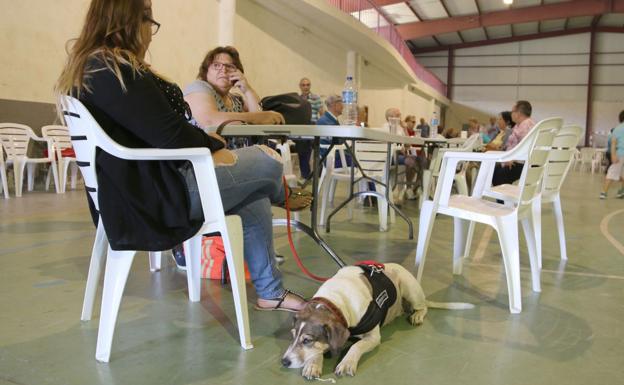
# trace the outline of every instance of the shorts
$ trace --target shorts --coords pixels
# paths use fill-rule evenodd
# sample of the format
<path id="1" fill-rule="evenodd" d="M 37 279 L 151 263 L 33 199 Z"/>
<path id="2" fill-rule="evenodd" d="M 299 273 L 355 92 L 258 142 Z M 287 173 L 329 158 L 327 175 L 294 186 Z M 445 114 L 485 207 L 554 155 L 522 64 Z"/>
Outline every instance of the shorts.
<path id="1" fill-rule="evenodd" d="M 612 180 L 615 181 L 619 180 L 620 178 L 624 178 L 624 158 L 620 156 L 617 163 L 612 163 L 609 167 L 607 171 L 606 179 Z"/>

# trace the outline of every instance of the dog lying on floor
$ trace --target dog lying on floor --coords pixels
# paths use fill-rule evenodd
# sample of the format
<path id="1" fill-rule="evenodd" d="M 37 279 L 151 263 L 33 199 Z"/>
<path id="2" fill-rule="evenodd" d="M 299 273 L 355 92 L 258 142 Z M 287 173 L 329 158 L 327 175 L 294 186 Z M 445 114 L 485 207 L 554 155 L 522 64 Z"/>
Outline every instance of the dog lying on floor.
<path id="1" fill-rule="evenodd" d="M 328 351 L 335 355 L 339 354 L 349 337 L 358 337 L 359 341 L 353 344 L 333 372 L 338 376 L 347 375 L 354 376 L 358 363 L 363 354 L 372 350 L 380 343 L 380 327 L 389 323 L 398 316 L 404 313 L 408 314 L 408 321 L 413 325 L 421 325 L 429 307 L 451 309 L 468 309 L 474 306 L 466 303 L 438 303 L 427 301 L 420 285 L 413 275 L 400 265 L 392 263 L 383 265 L 368 262 L 355 266 L 348 266 L 341 269 L 321 286 L 305 308 L 296 314 L 292 331 L 293 340 L 284 354 L 281 361 L 283 366 L 289 368 L 302 368 L 302 376 L 308 379 L 318 378 L 322 375 L 323 354 Z"/>

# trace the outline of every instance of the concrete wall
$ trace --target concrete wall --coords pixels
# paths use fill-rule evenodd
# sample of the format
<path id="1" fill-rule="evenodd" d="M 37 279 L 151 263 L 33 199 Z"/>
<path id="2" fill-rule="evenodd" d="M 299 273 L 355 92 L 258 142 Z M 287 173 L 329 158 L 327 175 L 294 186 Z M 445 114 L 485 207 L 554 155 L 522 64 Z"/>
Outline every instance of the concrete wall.
<path id="1" fill-rule="evenodd" d="M 36 126 L 52 123 L 54 99 L 52 89 L 66 58 L 65 43 L 80 33 L 89 0 L 58 0 L 54 1 L 20 0 L 0 0 L 0 52 L 0 121 L 12 121 Z M 333 41 L 321 38 L 272 13 L 251 0 L 238 0 L 234 22 L 234 44 L 239 50 L 249 81 L 261 96 L 297 91 L 300 78 L 304 76 L 311 78 L 313 92 L 323 95 L 341 92 L 346 71 L 346 49 L 339 36 Z M 194 79 L 200 62 L 207 51 L 217 45 L 219 0 L 187 0 L 181 1 L 153 0 L 154 18 L 163 25 L 150 46 L 148 59 L 156 70 L 182 86 Z M 360 104 L 369 105 L 371 126 L 383 125 L 385 108 L 400 107 L 404 114 L 430 116 L 431 102 L 417 93 L 410 92 L 406 84 L 394 78 L 382 69 L 360 63 Z"/>
<path id="2" fill-rule="evenodd" d="M 455 50 L 454 85 L 452 91 L 454 104 L 447 115 L 453 123 L 459 125 L 471 115 L 484 119 L 503 110 L 510 110 L 515 100 L 528 99 L 533 105 L 534 116 L 537 120 L 552 116 L 563 116 L 567 123 L 575 123 L 585 128 L 589 53 L 589 33 L 568 36 Z M 616 124 L 618 114 L 624 107 L 624 35 L 611 33 L 598 33 L 596 39 L 594 77 L 593 117 L 591 124 L 597 145 L 603 145 L 605 133 Z M 422 54 L 418 59 L 443 79 L 447 78 L 448 52 Z"/>

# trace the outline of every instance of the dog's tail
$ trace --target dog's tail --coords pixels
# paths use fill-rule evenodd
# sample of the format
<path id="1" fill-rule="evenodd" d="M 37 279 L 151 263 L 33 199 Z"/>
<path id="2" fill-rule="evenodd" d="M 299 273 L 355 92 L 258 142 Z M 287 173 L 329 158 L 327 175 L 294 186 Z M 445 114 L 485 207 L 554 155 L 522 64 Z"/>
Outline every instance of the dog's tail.
<path id="1" fill-rule="evenodd" d="M 445 309 L 458 310 L 462 310 L 473 309 L 474 305 L 470 303 L 460 302 L 438 302 L 428 301 L 427 299 L 426 303 L 427 307 L 434 308 Z"/>

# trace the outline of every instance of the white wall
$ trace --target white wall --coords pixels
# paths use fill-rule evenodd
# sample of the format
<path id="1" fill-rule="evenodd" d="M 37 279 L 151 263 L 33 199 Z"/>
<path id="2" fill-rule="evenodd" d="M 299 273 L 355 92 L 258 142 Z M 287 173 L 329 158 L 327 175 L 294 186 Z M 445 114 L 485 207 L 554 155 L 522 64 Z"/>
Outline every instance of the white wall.
<path id="1" fill-rule="evenodd" d="M 321 38 L 272 13 L 251 0 L 237 0 L 234 28 L 234 45 L 239 49 L 248 79 L 261 96 L 297 91 L 300 78 L 304 76 L 311 78 L 313 92 L 323 95 L 341 92 L 346 72 L 346 44 L 341 44 L 339 35 L 334 42 Z M 68 40 L 78 35 L 90 0 L 58 0 L 52 1 L 30 0 L 0 0 L 0 68 L 0 99 L 54 103 L 52 89 L 66 58 L 65 45 Z M 218 41 L 218 16 L 219 2 L 215 0 L 186 0 L 182 1 L 152 0 L 155 19 L 163 25 L 150 46 L 148 59 L 156 70 L 183 86 L 195 78 L 199 64 L 208 50 L 216 46 Z M 398 107 L 406 114 L 429 117 L 431 106 L 428 99 L 407 90 L 406 82 L 394 78 L 381 68 L 365 65 L 360 62 L 360 105 L 368 104 L 370 113 L 369 123 L 373 126 L 383 125 L 385 108 Z"/>
<path id="2" fill-rule="evenodd" d="M 534 117 L 538 120 L 550 116 L 563 116 L 567 123 L 575 123 L 585 128 L 590 35 L 588 33 L 559 37 L 455 50 L 455 66 L 452 92 L 454 105 L 450 109 L 454 123 L 459 125 L 471 115 L 483 118 L 510 109 L 516 100 L 527 99 L 533 104 Z M 598 136 L 616 125 L 618 113 L 624 108 L 624 35 L 612 33 L 598 33 L 596 37 L 594 77 L 592 127 Z M 446 80 L 448 58 L 446 52 L 419 55 L 419 61 Z M 602 145 L 600 137 L 597 144 Z"/>

